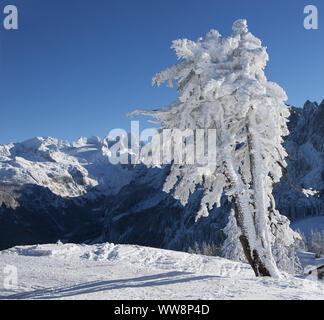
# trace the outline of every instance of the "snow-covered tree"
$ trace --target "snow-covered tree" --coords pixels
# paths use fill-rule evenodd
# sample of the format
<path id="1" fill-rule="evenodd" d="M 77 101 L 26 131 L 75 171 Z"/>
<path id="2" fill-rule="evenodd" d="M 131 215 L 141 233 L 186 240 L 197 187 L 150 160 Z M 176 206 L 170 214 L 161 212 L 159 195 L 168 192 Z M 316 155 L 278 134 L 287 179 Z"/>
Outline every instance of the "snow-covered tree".
<path id="1" fill-rule="evenodd" d="M 232 36 L 222 37 L 218 31 L 212 30 L 196 41 L 184 39 L 173 41 L 172 47 L 176 52 L 179 62 L 159 73 L 153 79 L 153 84 L 159 85 L 166 81 L 171 88 L 177 82 L 179 96 L 176 101 L 160 110 L 146 111 L 136 111 L 153 117 L 161 124 L 160 141 L 169 143 L 162 129 L 169 129 L 169 132 L 203 129 L 205 135 L 190 136 L 195 140 L 196 150 L 203 145 L 207 155 L 208 151 L 206 139 L 210 129 L 216 129 L 216 145 L 217 155 L 214 161 L 195 161 L 192 165 L 173 162 L 170 173 L 165 182 L 164 191 L 169 192 L 185 206 L 190 194 L 194 192 L 198 186 L 203 187 L 204 192 L 197 218 L 208 215 L 209 211 L 216 205 L 220 206 L 220 200 L 224 190 L 232 202 L 236 224 L 240 231 L 239 238 L 246 258 L 257 276 L 266 276 L 281 277 L 272 252 L 272 247 L 277 241 L 284 247 L 292 244 L 296 235 L 289 227 L 289 221 L 276 210 L 272 191 L 273 185 L 279 181 L 282 175 L 282 168 L 286 167 L 285 159 L 287 155 L 283 146 L 283 136 L 289 134 L 286 123 L 290 112 L 284 103 L 287 98 L 285 92 L 275 83 L 267 81 L 264 71 L 268 58 L 266 50 L 258 39 L 249 32 L 246 20 L 239 20 L 234 23 Z"/>
<path id="2" fill-rule="evenodd" d="M 309 242 L 309 251 L 315 253 L 317 257 L 320 257 L 323 253 L 324 255 L 324 230 L 321 234 L 319 231 L 313 231 L 312 229 Z"/>
<path id="3" fill-rule="evenodd" d="M 214 242 L 208 243 L 207 244 L 204 240 L 201 246 L 199 245 L 197 241 L 196 240 L 192 249 L 190 245 L 187 253 L 196 254 L 208 256 L 219 256 L 220 252 L 220 249 L 216 246 Z"/>

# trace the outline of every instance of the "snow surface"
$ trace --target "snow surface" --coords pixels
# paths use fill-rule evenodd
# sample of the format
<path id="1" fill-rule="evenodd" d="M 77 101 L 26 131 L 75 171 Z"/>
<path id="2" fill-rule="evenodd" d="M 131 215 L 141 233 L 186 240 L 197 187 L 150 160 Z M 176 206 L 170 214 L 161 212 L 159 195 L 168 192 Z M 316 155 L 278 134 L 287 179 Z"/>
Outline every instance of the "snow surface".
<path id="1" fill-rule="evenodd" d="M 107 299 L 111 300 L 128 299 L 154 300 L 165 299 L 169 300 L 180 299 L 202 299 L 206 300 L 233 299 L 324 299 L 324 283 L 313 279 L 297 278 L 287 275 L 281 280 L 270 278 L 256 278 L 249 265 L 218 258 L 132 245 L 116 245 L 109 243 L 97 245 L 56 244 L 19 247 L 0 252 L 0 299 Z M 17 266 L 18 276 L 18 288 L 14 290 L 3 289 L 2 284 L 3 269 L 8 266 Z M 311 264 L 313 258 L 306 254 L 306 263 Z"/>

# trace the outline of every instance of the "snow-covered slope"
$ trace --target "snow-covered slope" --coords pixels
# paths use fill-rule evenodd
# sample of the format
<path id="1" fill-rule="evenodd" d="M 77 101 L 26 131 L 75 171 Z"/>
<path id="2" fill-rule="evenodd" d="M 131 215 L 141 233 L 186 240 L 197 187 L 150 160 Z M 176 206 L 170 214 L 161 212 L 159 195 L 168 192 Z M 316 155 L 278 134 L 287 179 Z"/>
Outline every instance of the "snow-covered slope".
<path id="1" fill-rule="evenodd" d="M 17 288 L 4 288 L 0 278 L 0 298 L 5 299 L 108 299 L 112 300 L 127 299 L 164 299 L 168 300 L 179 299 L 277 299 L 323 299 L 324 291 L 324 283 L 311 279 L 296 278 L 287 275 L 281 281 L 270 278 L 256 278 L 249 265 L 235 262 L 215 257 L 209 257 L 178 252 L 131 245 L 116 245 L 109 243 L 91 246 L 70 244 L 45 245 L 39 246 L 17 247 L 0 253 L 0 271 L 7 266 L 17 267 Z"/>

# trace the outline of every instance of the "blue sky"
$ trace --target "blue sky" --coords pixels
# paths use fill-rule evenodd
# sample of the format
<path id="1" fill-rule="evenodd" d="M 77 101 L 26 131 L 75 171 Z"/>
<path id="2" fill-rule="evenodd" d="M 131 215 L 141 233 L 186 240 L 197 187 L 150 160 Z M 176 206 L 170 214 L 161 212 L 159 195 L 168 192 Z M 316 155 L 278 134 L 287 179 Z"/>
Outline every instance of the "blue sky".
<path id="1" fill-rule="evenodd" d="M 224 35 L 230 35 L 233 21 L 239 18 L 247 18 L 250 31 L 262 40 L 271 58 L 266 73 L 269 80 L 279 83 L 287 92 L 289 99 L 288 103 L 300 107 L 307 99 L 320 102 L 324 97 L 324 65 L 323 61 L 324 43 L 324 4 L 322 0 L 243 0 L 162 0 L 8 0 L 0 2 L 0 14 L 6 4 L 16 5 L 19 11 L 19 30 L 9 31 L 0 26 L 0 65 L 1 111 L 0 144 L 21 141 L 37 136 L 51 136 L 70 141 L 82 136 L 106 136 L 112 128 L 122 128 L 130 132 L 130 120 L 125 114 L 137 108 L 146 109 L 167 105 L 176 98 L 175 90 L 164 87 L 151 87 L 151 78 L 158 71 L 176 62 L 176 56 L 170 48 L 172 39 L 187 38 L 195 40 L 214 27 Z M 304 30 L 304 7 L 309 4 L 316 5 L 319 11 L 319 30 Z M 141 130 L 150 126 L 141 117 Z M 5 17 L 0 15 L 0 21 Z"/>

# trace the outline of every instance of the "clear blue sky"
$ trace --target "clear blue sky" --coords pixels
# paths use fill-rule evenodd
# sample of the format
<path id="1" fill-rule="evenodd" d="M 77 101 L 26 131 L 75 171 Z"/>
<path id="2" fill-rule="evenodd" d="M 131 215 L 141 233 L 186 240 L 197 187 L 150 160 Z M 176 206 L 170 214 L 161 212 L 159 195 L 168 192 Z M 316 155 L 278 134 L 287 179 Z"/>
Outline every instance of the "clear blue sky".
<path id="1" fill-rule="evenodd" d="M 168 104 L 176 98 L 175 90 L 164 87 L 156 88 L 151 87 L 151 78 L 158 71 L 176 62 L 176 57 L 170 46 L 172 39 L 187 38 L 195 40 L 214 27 L 224 35 L 230 35 L 233 21 L 239 18 L 246 18 L 251 32 L 261 39 L 268 48 L 270 61 L 266 72 L 269 80 L 279 83 L 287 92 L 290 104 L 301 107 L 307 99 L 320 102 L 324 97 L 324 0 L 243 0 L 162 0 L 8 0 L 0 2 L 0 71 L 1 109 L 0 144 L 25 140 L 37 136 L 51 136 L 72 141 L 81 136 L 95 136 L 104 137 L 112 128 L 123 128 L 130 131 L 130 120 L 125 114 L 137 108 L 154 108 Z M 2 27 L 3 9 L 6 4 L 17 5 L 19 12 L 19 31 L 7 31 Z M 319 12 L 319 30 L 304 30 L 303 25 L 303 8 L 309 4 L 317 5 Z M 141 129 L 150 126 L 141 119 Z"/>

